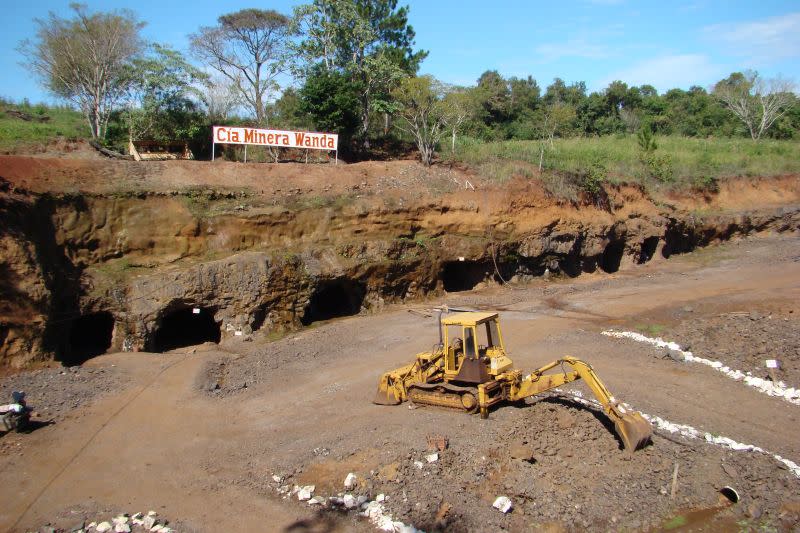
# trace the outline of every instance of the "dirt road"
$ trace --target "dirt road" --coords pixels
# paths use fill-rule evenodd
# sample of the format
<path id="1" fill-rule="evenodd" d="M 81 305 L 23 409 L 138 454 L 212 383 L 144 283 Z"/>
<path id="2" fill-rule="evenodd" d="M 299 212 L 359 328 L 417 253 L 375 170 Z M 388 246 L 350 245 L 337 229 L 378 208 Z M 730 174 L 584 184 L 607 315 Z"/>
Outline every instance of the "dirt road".
<path id="1" fill-rule="evenodd" d="M 694 355 L 720 360 L 736 369 L 743 344 L 732 353 L 729 345 L 746 333 L 759 348 L 752 356 L 780 359 L 787 387 L 800 367 L 800 236 L 790 235 L 735 242 L 608 275 L 602 274 L 454 294 L 416 306 L 419 310 L 442 304 L 500 310 L 507 347 L 518 368 L 531 369 L 568 353 L 590 361 L 613 394 L 645 413 L 767 450 L 770 454 L 739 451 L 659 432 L 650 447 L 628 459 L 599 416 L 564 395 L 494 411 L 489 420 L 436 410 L 377 406 L 370 403 L 379 375 L 429 348 L 436 340 L 435 322 L 398 306 L 376 315 L 336 320 L 278 340 L 235 341 L 165 354 L 112 354 L 85 363 L 113 375 L 113 391 L 28 434 L 11 434 L 0 437 L 0 530 L 29 531 L 48 523 L 67 528 L 80 519 L 94 520 L 106 508 L 112 513 L 154 510 L 173 519 L 180 531 L 300 531 L 373 530 L 373 526 L 353 513 L 320 511 L 293 496 L 282 500 L 280 485 L 315 485 L 315 494 L 336 497 L 348 472 L 356 472 L 359 482 L 353 492 L 371 498 L 386 493 L 385 510 L 396 519 L 427 530 L 478 531 L 539 527 L 610 530 L 668 527 L 671 521 L 697 528 L 736 524 L 787 530 L 798 526 L 800 480 L 771 454 L 800 462 L 800 406 L 764 394 L 709 367 L 677 361 L 649 345 L 602 335 L 606 329 L 631 330 L 703 348 Z M 445 434 L 452 444 L 435 463 L 426 463 L 426 435 Z M 29 388 L 32 405 L 45 406 L 62 387 Z M 737 506 L 720 506 L 719 489 L 725 484 L 735 487 L 743 499 Z M 490 506 L 499 495 L 511 496 L 515 509 L 505 516 Z M 521 443 L 533 450 L 529 461 L 511 459 L 508 448 Z M 747 315 L 749 322 L 737 321 L 729 336 L 707 334 Z M 3 378 L 3 391 L 14 386 L 19 375 Z M 677 487 L 671 484 L 678 464 Z M 569 389 L 589 391 L 577 383 Z"/>

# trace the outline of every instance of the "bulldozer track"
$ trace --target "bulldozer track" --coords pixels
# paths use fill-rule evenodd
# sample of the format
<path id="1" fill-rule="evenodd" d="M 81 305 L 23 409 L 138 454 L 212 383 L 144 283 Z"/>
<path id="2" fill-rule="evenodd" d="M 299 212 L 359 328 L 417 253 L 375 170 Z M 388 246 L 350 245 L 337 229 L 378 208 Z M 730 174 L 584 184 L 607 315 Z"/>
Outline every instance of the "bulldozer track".
<path id="1" fill-rule="evenodd" d="M 441 383 L 436 384 L 416 384 L 409 387 L 407 392 L 409 400 L 415 404 L 420 405 L 429 405 L 462 411 L 468 413 L 472 413 L 476 412 L 478 407 L 477 394 L 477 389 L 469 387 L 463 387 Z"/>

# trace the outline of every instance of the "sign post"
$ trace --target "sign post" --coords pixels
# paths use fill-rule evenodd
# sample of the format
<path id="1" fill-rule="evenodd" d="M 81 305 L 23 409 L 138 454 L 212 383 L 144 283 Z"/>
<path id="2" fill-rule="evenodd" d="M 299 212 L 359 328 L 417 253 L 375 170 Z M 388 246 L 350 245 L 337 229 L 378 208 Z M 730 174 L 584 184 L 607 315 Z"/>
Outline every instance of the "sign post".
<path id="1" fill-rule="evenodd" d="M 245 163 L 247 155 L 247 145 L 268 146 L 290 148 L 315 149 L 335 152 L 335 164 L 338 164 L 338 134 L 301 131 L 274 130 L 243 127 L 213 126 L 212 149 L 212 161 L 214 161 L 216 143 L 245 145 Z"/>

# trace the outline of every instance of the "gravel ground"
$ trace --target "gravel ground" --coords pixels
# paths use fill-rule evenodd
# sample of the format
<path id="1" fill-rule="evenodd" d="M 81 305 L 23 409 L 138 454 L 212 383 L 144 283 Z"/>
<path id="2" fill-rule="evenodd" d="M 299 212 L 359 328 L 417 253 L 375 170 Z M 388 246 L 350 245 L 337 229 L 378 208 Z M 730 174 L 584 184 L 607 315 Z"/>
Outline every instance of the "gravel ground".
<path id="1" fill-rule="evenodd" d="M 714 316 L 685 320 L 669 332 L 669 339 L 679 343 L 684 350 L 692 351 L 697 356 L 720 361 L 732 368 L 751 373 L 756 377 L 769 378 L 765 363 L 769 359 L 777 359 L 782 367 L 776 372 L 776 377 L 792 387 L 800 386 L 800 319 L 793 309 L 773 312 L 741 311 L 724 313 Z"/>
<path id="2" fill-rule="evenodd" d="M 63 419 L 69 412 L 87 404 L 101 395 L 118 390 L 127 381 L 122 370 L 113 366 L 88 366 L 56 367 L 15 374 L 0 380 L 0 402 L 4 403 L 11 400 L 11 391 L 20 390 L 25 392 L 28 405 L 40 416 L 36 418 L 42 421 L 58 422 Z"/>

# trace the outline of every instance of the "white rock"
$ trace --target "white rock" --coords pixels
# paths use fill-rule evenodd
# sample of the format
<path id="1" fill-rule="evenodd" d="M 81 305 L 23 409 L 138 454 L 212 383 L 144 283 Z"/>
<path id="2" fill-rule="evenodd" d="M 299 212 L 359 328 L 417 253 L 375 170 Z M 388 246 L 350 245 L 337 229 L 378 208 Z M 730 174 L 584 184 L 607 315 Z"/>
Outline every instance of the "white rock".
<path id="1" fill-rule="evenodd" d="M 378 494 L 375 501 L 379 503 L 381 503 L 385 501 L 386 500 L 386 496 L 382 493 L 380 494 Z"/>
<path id="2" fill-rule="evenodd" d="M 315 489 L 315 485 L 307 485 L 309 486 L 304 486 L 298 490 L 297 495 L 299 501 L 305 501 L 309 500 L 312 496 Z"/>
<path id="3" fill-rule="evenodd" d="M 115 533 L 130 533 L 131 531 L 131 527 L 126 523 L 118 522 L 114 525 L 114 529 Z"/>
<path id="4" fill-rule="evenodd" d="M 320 497 L 314 497 L 308 500 L 308 505 L 323 505 L 324 503 L 324 499 Z"/>
<path id="5" fill-rule="evenodd" d="M 500 496 L 496 498 L 494 504 L 493 502 L 493 507 L 499 510 L 504 513 L 508 513 L 512 509 L 513 505 L 511 501 L 508 497 L 504 496 Z"/>
<path id="6" fill-rule="evenodd" d="M 143 513 L 139 512 L 138 512 L 131 516 L 132 519 L 140 519 L 143 517 Z"/>
<path id="7" fill-rule="evenodd" d="M 155 511 L 151 510 L 146 514 L 149 516 L 157 516 L 157 513 Z"/>
<path id="8" fill-rule="evenodd" d="M 152 515 L 148 514 L 147 516 L 143 518 L 142 523 L 143 527 L 148 530 L 151 530 L 156 524 L 156 518 Z"/>
<path id="9" fill-rule="evenodd" d="M 421 470 L 424 466 L 424 464 L 420 461 L 414 461 L 414 464 L 417 468 Z"/>
<path id="10" fill-rule="evenodd" d="M 111 523 L 110 523 L 106 521 L 99 523 L 96 527 L 96 531 L 99 533 L 104 533 L 109 531 L 113 528 L 112 527 Z"/>
<path id="11" fill-rule="evenodd" d="M 111 519 L 114 524 L 127 524 L 129 519 L 127 516 L 123 515 L 120 515 Z"/>
<path id="12" fill-rule="evenodd" d="M 350 494 L 346 494 L 343 499 L 344 506 L 349 509 L 352 509 L 358 506 L 358 504 L 357 500 L 354 496 Z"/>
<path id="13" fill-rule="evenodd" d="M 437 462 L 439 458 L 439 454 L 435 452 L 430 454 L 425 457 L 428 463 L 432 463 Z"/>
<path id="14" fill-rule="evenodd" d="M 281 483 L 283 480 L 284 479 L 280 476 L 276 475 L 272 475 L 272 480 L 277 483 Z"/>
<path id="15" fill-rule="evenodd" d="M 356 485 L 357 480 L 357 476 L 354 473 L 350 472 L 346 477 L 344 482 L 344 486 L 346 490 L 352 490 Z"/>

